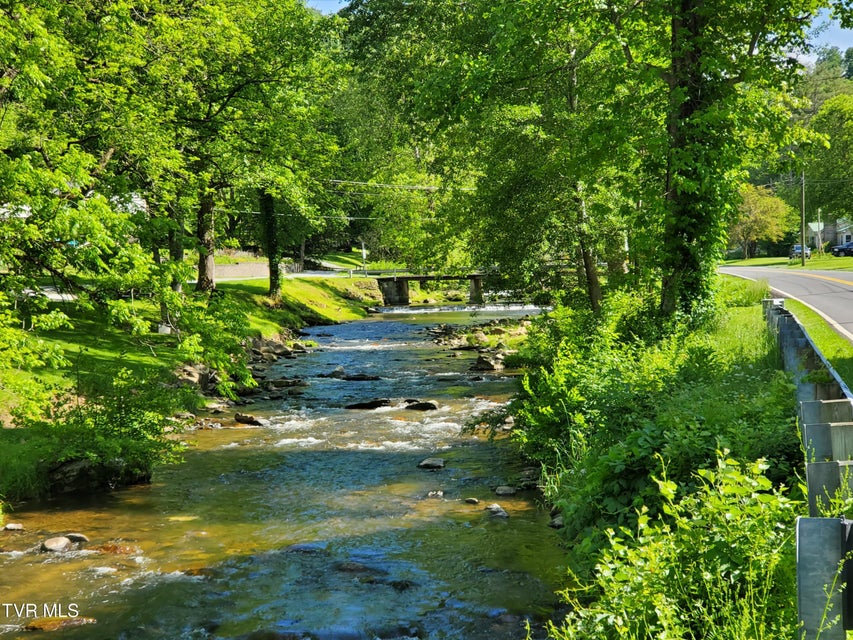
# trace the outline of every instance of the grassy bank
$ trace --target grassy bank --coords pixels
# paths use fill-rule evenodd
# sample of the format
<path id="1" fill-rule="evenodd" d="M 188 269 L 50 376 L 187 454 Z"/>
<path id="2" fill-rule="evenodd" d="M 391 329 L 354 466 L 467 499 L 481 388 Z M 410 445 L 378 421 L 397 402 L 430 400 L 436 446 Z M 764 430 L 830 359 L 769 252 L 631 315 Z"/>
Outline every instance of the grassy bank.
<path id="1" fill-rule="evenodd" d="M 0 497 L 13 501 L 46 495 L 57 472 L 70 463 L 86 460 L 94 464 L 86 485 L 94 491 L 105 485 L 145 476 L 158 461 L 173 459 L 176 453 L 167 434 L 177 426 L 169 417 L 178 411 L 195 409 L 201 401 L 199 394 L 176 383 L 173 372 L 186 363 L 203 363 L 240 383 L 250 382 L 246 361 L 246 337 L 274 337 L 286 340 L 304 325 L 329 324 L 363 318 L 367 308 L 381 301 L 374 279 L 315 278 L 284 280 L 280 298 L 270 299 L 267 280 L 228 281 L 217 285 L 217 295 L 186 304 L 181 311 L 181 334 L 157 332 L 161 309 L 152 299 L 140 298 L 120 301 L 119 313 L 102 306 L 84 306 L 69 302 L 53 304 L 70 319 L 66 325 L 26 335 L 37 356 L 24 366 L 0 370 L 0 419 L 7 428 L 0 429 Z M 111 467 L 113 460 L 122 460 L 122 469 Z"/>
<path id="2" fill-rule="evenodd" d="M 849 388 L 853 385 L 853 344 L 834 330 L 823 317 L 806 305 L 796 300 L 785 299 L 785 307 L 792 312 L 803 326 L 811 339 Z"/>
<path id="3" fill-rule="evenodd" d="M 600 317 L 562 308 L 535 324 L 525 355 L 537 367 L 527 378 L 522 395 L 511 406 L 518 427 L 514 436 L 527 454 L 543 463 L 545 494 L 561 515 L 574 580 L 565 595 L 573 613 L 550 630 L 553 638 L 618 638 L 707 637 L 703 630 L 714 627 L 719 638 L 786 638 L 796 634 L 794 521 L 802 506 L 796 487 L 802 456 L 796 427 L 794 389 L 765 326 L 760 301 L 766 292 L 754 284 L 724 279 L 720 310 L 702 322 L 677 326 L 665 334 L 637 335 L 644 312 L 642 299 L 611 297 Z"/>

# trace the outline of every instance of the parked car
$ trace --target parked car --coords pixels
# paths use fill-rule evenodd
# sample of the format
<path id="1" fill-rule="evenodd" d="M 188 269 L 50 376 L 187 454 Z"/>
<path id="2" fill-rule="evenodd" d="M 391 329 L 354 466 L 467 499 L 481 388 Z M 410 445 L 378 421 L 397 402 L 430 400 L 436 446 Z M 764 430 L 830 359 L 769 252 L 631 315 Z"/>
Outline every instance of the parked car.
<path id="1" fill-rule="evenodd" d="M 842 256 L 853 256 L 853 242 L 847 242 L 842 244 L 834 246 L 831 249 L 833 256 L 839 257 Z"/>
<path id="2" fill-rule="evenodd" d="M 789 258 L 792 259 L 801 258 L 801 244 L 793 244 L 789 252 Z M 810 247 L 806 246 L 805 249 L 805 255 L 806 259 L 811 258 L 811 251 Z M 851 255 L 853 255 L 853 251 L 851 251 Z"/>

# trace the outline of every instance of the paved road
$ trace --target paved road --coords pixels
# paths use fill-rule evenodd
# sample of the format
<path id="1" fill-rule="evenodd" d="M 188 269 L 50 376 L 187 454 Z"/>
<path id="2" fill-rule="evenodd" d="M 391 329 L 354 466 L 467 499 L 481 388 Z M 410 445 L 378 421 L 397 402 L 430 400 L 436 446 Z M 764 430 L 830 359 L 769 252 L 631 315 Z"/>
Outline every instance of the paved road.
<path id="1" fill-rule="evenodd" d="M 820 314 L 844 336 L 853 342 L 853 272 L 837 271 L 826 271 L 796 270 L 762 267 L 720 267 L 719 272 L 755 280 L 766 280 L 776 296 L 796 299 L 809 306 Z"/>

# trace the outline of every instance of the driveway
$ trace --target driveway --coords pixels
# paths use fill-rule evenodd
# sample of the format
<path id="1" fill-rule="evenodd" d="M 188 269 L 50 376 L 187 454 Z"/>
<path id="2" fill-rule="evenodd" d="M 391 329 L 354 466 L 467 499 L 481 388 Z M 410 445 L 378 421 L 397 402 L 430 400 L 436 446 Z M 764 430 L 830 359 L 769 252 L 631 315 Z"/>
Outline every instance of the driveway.
<path id="1" fill-rule="evenodd" d="M 749 279 L 767 281 L 775 296 L 797 299 L 813 309 L 828 321 L 835 329 L 849 340 L 853 341 L 853 272 L 837 271 L 796 270 L 765 267 L 733 267 L 723 266 L 717 270 L 722 273 Z"/>

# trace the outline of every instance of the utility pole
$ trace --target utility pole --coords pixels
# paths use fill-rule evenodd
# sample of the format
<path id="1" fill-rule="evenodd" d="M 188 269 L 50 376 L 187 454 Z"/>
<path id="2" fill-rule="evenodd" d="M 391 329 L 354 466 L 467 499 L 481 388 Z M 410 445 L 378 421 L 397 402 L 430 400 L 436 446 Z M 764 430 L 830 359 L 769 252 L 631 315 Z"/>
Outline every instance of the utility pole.
<path id="1" fill-rule="evenodd" d="M 801 247 L 801 264 L 804 268 L 806 263 L 805 246 L 806 246 L 805 239 L 806 235 L 805 230 L 805 172 L 803 168 L 801 176 L 801 227 L 800 231 Z"/>
<path id="2" fill-rule="evenodd" d="M 818 218 L 818 226 L 817 231 L 818 247 L 817 245 L 818 252 L 822 257 L 823 253 L 822 227 L 821 216 L 821 209 L 820 206 L 817 210 Z"/>

